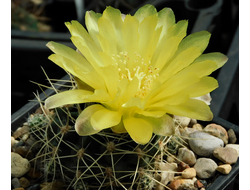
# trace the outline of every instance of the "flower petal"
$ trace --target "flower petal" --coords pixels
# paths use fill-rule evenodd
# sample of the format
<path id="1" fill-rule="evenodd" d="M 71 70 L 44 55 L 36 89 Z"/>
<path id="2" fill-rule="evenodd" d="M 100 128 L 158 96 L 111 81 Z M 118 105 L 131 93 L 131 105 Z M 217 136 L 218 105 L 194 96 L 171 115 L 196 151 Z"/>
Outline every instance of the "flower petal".
<path id="1" fill-rule="evenodd" d="M 118 43 L 116 44 L 117 46 L 118 53 L 124 51 L 124 45 L 122 35 L 122 30 L 123 22 L 120 10 L 109 6 L 104 10 L 103 15 L 103 17 L 109 20 L 109 21 L 113 27 L 113 28 L 115 32 L 116 38 Z"/>
<path id="2" fill-rule="evenodd" d="M 152 15 L 157 14 L 157 10 L 156 9 L 153 5 L 147 4 L 137 10 L 135 14 L 134 15 L 135 19 L 136 17 L 140 23 L 147 17 Z"/>
<path id="3" fill-rule="evenodd" d="M 206 48 L 209 42 L 211 35 L 208 31 L 202 31 L 198 32 L 191 34 L 184 38 L 180 44 L 176 53 L 176 56 L 183 51 L 191 47 L 195 47 L 199 49 L 200 53 L 204 53 L 203 52 Z"/>
<path id="4" fill-rule="evenodd" d="M 69 30 L 72 36 L 71 39 L 74 44 L 77 48 L 86 58 L 92 65 L 95 69 L 98 69 L 99 66 L 102 66 L 102 63 L 101 58 L 98 53 L 100 51 L 99 47 L 95 44 L 93 39 L 91 38 L 89 34 L 81 24 L 77 21 L 71 21 L 71 24 L 70 22 L 66 22 L 65 24 Z"/>
<path id="5" fill-rule="evenodd" d="M 147 58 L 149 53 L 154 52 L 154 50 L 158 42 L 158 41 L 160 33 L 159 31 L 157 37 L 154 37 L 155 32 L 156 33 L 155 29 L 157 24 L 158 18 L 156 14 L 155 14 L 145 18 L 139 25 L 138 31 L 139 33 L 139 37 L 138 52 L 143 58 Z M 147 51 L 150 50 L 152 51 Z"/>
<path id="6" fill-rule="evenodd" d="M 118 72 L 117 67 L 113 65 L 108 65 L 110 66 L 100 68 L 102 73 L 101 74 L 106 86 L 106 88 L 112 99 L 114 99 L 116 95 L 118 86 L 119 79 L 119 75 Z"/>
<path id="7" fill-rule="evenodd" d="M 97 25 L 99 18 L 103 15 L 99 13 L 95 13 L 94 11 L 87 11 L 85 16 L 85 20 L 86 26 L 91 37 L 94 41 L 96 45 L 100 48 L 100 46 L 99 42 L 97 38 L 98 33 L 99 35 L 98 23 Z"/>
<path id="8" fill-rule="evenodd" d="M 197 58 L 194 62 L 194 63 L 198 62 L 207 61 L 205 60 L 210 60 L 216 63 L 217 65 L 217 69 L 221 67 L 227 62 L 228 58 L 227 56 L 221 53 L 217 52 L 215 52 L 211 53 L 203 54 Z"/>
<path id="9" fill-rule="evenodd" d="M 173 26 L 175 23 L 175 16 L 171 8 L 163 8 L 162 10 L 158 12 L 158 19 L 157 28 L 160 27 L 162 27 L 162 30 L 161 35 L 159 39 L 160 40 L 162 39 L 169 27 Z"/>
<path id="10" fill-rule="evenodd" d="M 90 121 L 92 116 L 95 112 L 99 110 L 99 106 L 98 104 L 94 104 L 84 109 L 81 113 L 76 120 L 75 125 L 75 129 L 77 133 L 81 136 L 85 136 L 94 134 L 102 130 L 98 130 L 94 129 Z"/>
<path id="11" fill-rule="evenodd" d="M 77 89 L 78 90 L 73 90 L 61 92 L 52 96 L 48 97 L 45 101 L 45 105 L 46 109 L 50 109 L 65 105 L 70 104 L 72 104 L 83 103 L 86 96 L 94 94 L 93 93 L 93 92 L 85 90 Z"/>
<path id="12" fill-rule="evenodd" d="M 153 128 L 151 124 L 145 120 L 141 118 L 129 117 L 125 118 L 124 117 L 123 121 L 125 128 L 133 140 L 139 144 L 144 144 L 148 143 L 152 136 L 153 130 Z"/>
<path id="13" fill-rule="evenodd" d="M 52 50 L 52 51 L 58 55 L 60 55 L 66 58 L 71 60 L 77 67 L 81 68 L 82 72 L 88 72 L 93 71 L 93 68 L 89 62 L 81 55 L 71 48 L 66 46 L 62 44 L 60 44 L 52 41 L 46 44 L 46 46 Z"/>
<path id="14" fill-rule="evenodd" d="M 120 112 L 116 111 L 112 111 L 108 109 L 107 109 L 101 105 L 97 104 L 96 103 L 95 107 L 98 107 L 98 109 L 91 117 L 91 123 L 92 127 L 96 130 L 100 130 L 112 127 L 119 124 L 120 123 L 122 114 Z"/>
<path id="15" fill-rule="evenodd" d="M 96 89 L 105 88 L 105 87 L 104 83 L 102 79 L 95 70 L 88 72 L 84 72 L 84 69 L 83 69 L 69 59 L 66 58 L 60 55 L 54 54 L 53 54 L 49 56 L 49 59 L 65 70 L 66 70 L 83 81 L 90 86 Z M 82 65 L 84 66 L 83 62 Z"/>
<path id="16" fill-rule="evenodd" d="M 167 114 L 165 114 L 161 117 L 156 117 L 158 118 L 153 117 L 137 116 L 141 118 L 142 118 L 148 122 L 153 126 L 153 132 L 158 135 L 169 136 L 169 135 L 173 135 L 175 132 L 175 124 L 172 117 Z"/>
<path id="17" fill-rule="evenodd" d="M 212 120 L 213 116 L 213 114 L 210 109 L 208 105 L 202 101 L 193 99 L 189 99 L 188 101 L 182 104 L 178 105 L 167 105 L 162 108 L 167 112 L 167 113 L 180 116 L 183 116 L 195 119 L 203 120 L 204 121 L 208 121 Z"/>
<path id="18" fill-rule="evenodd" d="M 116 34 L 114 29 L 112 25 L 109 20 L 103 17 L 101 17 L 98 21 L 99 35 L 97 36 L 99 40 L 100 44 L 102 48 L 102 51 L 109 54 L 109 55 L 116 54 L 114 55 L 118 54 L 117 51 L 117 44 Z"/>
<path id="19" fill-rule="evenodd" d="M 112 127 L 111 128 L 113 132 L 118 133 L 127 133 L 127 131 L 124 126 L 122 119 L 119 124 Z"/>
<path id="20" fill-rule="evenodd" d="M 216 89 L 219 85 L 217 80 L 211 77 L 203 77 L 199 82 L 195 83 L 194 84 L 190 86 L 186 89 L 185 90 L 189 95 L 191 97 L 195 97 L 202 96 Z"/>
<path id="21" fill-rule="evenodd" d="M 164 36 L 160 39 L 155 51 L 152 59 L 152 63 L 154 66 L 155 67 L 160 69 L 161 70 L 166 63 L 172 58 L 176 51 L 182 39 L 186 36 L 186 33 L 188 22 L 184 20 L 182 21 L 180 21 L 174 25 L 170 27 L 169 27 Z"/>
<path id="22" fill-rule="evenodd" d="M 138 46 L 139 37 L 138 30 L 139 23 L 137 19 L 136 18 L 129 15 L 127 15 L 124 20 L 123 29 L 122 27 L 122 32 L 124 44 L 124 48 L 128 53 L 128 55 L 133 55 L 135 51 L 136 52 L 137 52 Z"/>

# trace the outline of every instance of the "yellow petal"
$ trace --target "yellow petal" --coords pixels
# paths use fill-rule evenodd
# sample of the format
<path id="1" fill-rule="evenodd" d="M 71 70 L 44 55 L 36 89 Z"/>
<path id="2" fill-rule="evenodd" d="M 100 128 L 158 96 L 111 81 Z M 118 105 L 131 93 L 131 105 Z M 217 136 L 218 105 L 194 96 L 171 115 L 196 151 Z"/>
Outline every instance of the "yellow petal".
<path id="1" fill-rule="evenodd" d="M 95 130 L 91 124 L 91 120 L 90 122 L 92 116 L 95 112 L 99 110 L 99 106 L 96 106 L 99 104 L 95 104 L 93 105 L 89 106 L 83 110 L 76 120 L 75 125 L 75 129 L 77 133 L 81 136 L 85 136 L 92 135 L 100 131 L 102 130 Z"/>
<path id="2" fill-rule="evenodd" d="M 95 70 L 88 72 L 83 69 L 69 59 L 66 58 L 60 55 L 54 54 L 53 54 L 49 56 L 49 59 L 65 70 L 69 72 L 83 81 L 90 86 L 96 89 L 105 88 L 105 87 L 104 83 L 102 79 Z M 82 65 L 84 66 L 84 62 Z"/>
<path id="3" fill-rule="evenodd" d="M 150 123 L 141 118 L 129 117 L 126 118 L 125 117 L 123 121 L 125 128 L 133 140 L 139 144 L 144 144 L 148 143 L 152 136 L 153 130 L 153 128 Z"/>
<path id="4" fill-rule="evenodd" d="M 117 44 L 117 51 L 120 52 L 124 51 L 124 45 L 122 35 L 122 29 L 123 23 L 120 10 L 109 6 L 104 10 L 103 15 L 103 17 L 109 20 L 109 21 L 113 27 L 113 28 L 115 32 L 116 38 L 118 43 Z"/>
<path id="5" fill-rule="evenodd" d="M 189 35 L 185 38 L 181 42 L 177 52 L 176 51 L 176 56 L 183 51 L 191 47 L 197 47 L 202 54 L 204 50 L 205 50 L 209 42 L 211 35 L 208 31 L 201 31 Z"/>
<path id="6" fill-rule="evenodd" d="M 154 53 L 152 60 L 152 65 L 155 67 L 160 69 L 161 70 L 166 63 L 173 57 L 181 41 L 186 35 L 186 33 L 188 22 L 184 20 L 182 20 L 168 28 L 161 40 L 159 40 L 159 42 Z"/>
<path id="7" fill-rule="evenodd" d="M 110 55 L 115 54 L 116 56 L 117 52 L 117 48 L 116 44 L 118 44 L 117 42 L 116 35 L 115 31 L 112 25 L 109 20 L 103 17 L 101 17 L 98 21 L 99 35 L 97 36 L 99 40 L 100 44 L 102 48 L 102 51 L 109 54 Z"/>
<path id="8" fill-rule="evenodd" d="M 181 71 L 179 73 L 183 75 L 187 75 L 185 74 L 192 72 L 196 73 L 196 74 L 199 78 L 203 77 L 207 75 L 210 75 L 213 71 L 217 69 L 217 64 L 213 61 L 207 60 L 203 60 L 205 61 L 198 62 L 196 61 L 194 62 L 190 65 Z"/>
<path id="9" fill-rule="evenodd" d="M 93 39 L 91 38 L 89 34 L 81 24 L 77 21 L 71 21 L 71 24 L 70 22 L 66 22 L 65 24 L 69 30 L 72 36 L 71 39 L 74 44 L 77 48 L 86 58 L 92 65 L 96 70 L 98 65 L 102 65 L 101 59 L 98 53 L 100 51 L 99 47 L 95 44 Z"/>
<path id="10" fill-rule="evenodd" d="M 173 120 L 173 118 L 166 114 L 163 115 L 163 116 L 156 118 L 157 117 L 153 117 L 137 116 L 145 120 L 150 123 L 153 127 L 153 132 L 158 135 L 169 136 L 169 135 L 173 135 L 175 132 L 175 124 Z"/>
<path id="11" fill-rule="evenodd" d="M 103 15 L 99 13 L 95 13 L 94 11 L 87 11 L 85 16 L 85 20 L 86 26 L 91 37 L 94 41 L 96 45 L 100 48 L 100 46 L 99 42 L 97 38 L 98 33 L 99 35 L 98 23 L 97 25 L 98 19 Z"/>
<path id="12" fill-rule="evenodd" d="M 118 87 L 119 77 L 118 71 L 117 67 L 113 65 L 110 65 L 106 67 L 102 67 L 101 69 L 102 75 L 102 79 L 103 77 L 106 87 L 106 88 L 112 99 L 114 99 L 116 95 Z"/>
<path id="13" fill-rule="evenodd" d="M 119 124 L 112 127 L 111 128 L 113 132 L 118 133 L 127 133 L 127 131 L 124 126 L 122 119 Z"/>
<path id="14" fill-rule="evenodd" d="M 209 60 L 215 62 L 217 65 L 217 69 L 221 67 L 227 62 L 228 58 L 227 56 L 221 53 L 217 52 L 215 52 L 211 53 L 203 54 L 197 58 L 194 62 L 194 63 L 199 62 L 205 61 Z"/>
<path id="15" fill-rule="evenodd" d="M 101 105 L 97 104 L 92 106 L 98 107 L 98 109 L 91 117 L 91 123 L 92 127 L 96 130 L 100 130 L 112 127 L 119 124 L 120 123 L 122 114 L 117 111 L 112 111 L 108 109 L 107 109 Z"/>
<path id="16" fill-rule="evenodd" d="M 123 29 L 122 27 L 122 32 L 124 44 L 124 48 L 128 53 L 128 55 L 133 55 L 135 51 L 136 53 L 138 49 L 138 44 L 139 38 L 138 29 L 139 23 L 137 19 L 136 18 L 129 15 L 127 15 L 124 20 Z"/>
<path id="17" fill-rule="evenodd" d="M 162 27 L 162 30 L 161 35 L 159 39 L 160 40 L 162 39 L 169 27 L 173 26 L 175 23 L 175 16 L 171 8 L 163 8 L 162 10 L 158 12 L 158 19 L 157 28 L 160 27 Z"/>
<path id="18" fill-rule="evenodd" d="M 136 17 L 138 21 L 141 22 L 147 17 L 152 15 L 157 14 L 157 10 L 156 9 L 153 5 L 148 4 L 144 5 L 145 6 L 139 8 L 134 15 L 135 19 Z"/>
<path id="19" fill-rule="evenodd" d="M 167 113 L 180 116 L 183 116 L 195 119 L 201 120 L 208 121 L 212 120 L 213 116 L 213 114 L 210 109 L 208 105 L 204 102 L 199 100 L 191 99 L 188 100 L 188 101 L 182 104 L 178 105 L 167 105 L 163 107 L 163 108 Z"/>
<path id="20" fill-rule="evenodd" d="M 215 79 L 211 77 L 203 77 L 199 82 L 195 83 L 186 89 L 185 90 L 189 95 L 191 97 L 195 97 L 202 96 L 218 88 L 218 81 Z"/>
<path id="21" fill-rule="evenodd" d="M 52 41 L 46 44 L 46 46 L 50 48 L 53 52 L 66 58 L 71 60 L 77 67 L 81 68 L 83 72 L 88 72 L 93 71 L 93 68 L 87 60 L 81 55 L 71 48 L 68 47 L 62 44 L 60 44 Z"/>
<path id="22" fill-rule="evenodd" d="M 149 16 L 144 19 L 139 25 L 138 32 L 139 30 L 139 36 L 138 53 L 144 58 L 145 58 L 148 52 L 148 49 L 151 49 L 151 44 L 152 43 L 154 42 L 154 46 L 156 46 L 158 42 L 158 40 L 157 38 L 152 42 L 152 37 L 153 37 L 155 33 L 155 29 L 157 24 L 158 19 L 157 14 L 155 14 L 150 16 Z M 153 50 L 150 51 L 154 51 L 154 49 L 155 47 L 153 47 L 152 46 Z M 158 39 L 159 37 L 160 33 L 158 33 Z"/>
<path id="23" fill-rule="evenodd" d="M 162 82 L 163 82 L 170 78 L 178 72 L 180 71 L 191 64 L 197 57 L 201 54 L 199 49 L 195 47 L 190 47 L 179 54 L 175 59 L 171 61 L 172 60 L 168 61 L 171 63 L 165 65 L 161 71 L 160 74 L 159 80 Z"/>
<path id="24" fill-rule="evenodd" d="M 183 76 L 181 73 L 178 73 L 172 77 L 164 83 L 163 83 L 159 92 L 155 97 L 152 97 L 152 101 L 157 101 L 168 96 L 174 95 L 175 94 L 181 91 L 200 80 L 198 76 L 194 73 L 191 72 Z"/>
<path id="25" fill-rule="evenodd" d="M 45 105 L 46 109 L 50 109 L 65 105 L 70 104 L 72 104 L 83 103 L 86 96 L 94 94 L 93 93 L 93 92 L 85 90 L 77 89 L 78 90 L 74 90 L 66 91 L 56 94 L 52 96 L 51 96 L 45 100 Z"/>

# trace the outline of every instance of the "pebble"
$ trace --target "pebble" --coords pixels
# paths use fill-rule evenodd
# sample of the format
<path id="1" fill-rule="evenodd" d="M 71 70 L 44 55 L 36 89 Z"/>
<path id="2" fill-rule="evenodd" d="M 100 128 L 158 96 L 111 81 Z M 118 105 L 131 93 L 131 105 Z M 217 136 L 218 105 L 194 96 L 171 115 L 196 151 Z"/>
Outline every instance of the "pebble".
<path id="1" fill-rule="evenodd" d="M 211 177 L 215 174 L 216 170 L 216 169 L 218 166 L 212 159 L 208 158 L 201 158 L 197 159 L 195 166 L 194 164 L 194 167 L 195 171 L 196 169 L 196 173 L 199 178 L 206 179 Z"/>
<path id="2" fill-rule="evenodd" d="M 189 135 L 189 141 L 188 141 L 191 148 L 197 155 L 204 156 L 208 157 L 212 155 L 214 150 L 219 147 L 223 147 L 224 146 L 224 142 L 220 139 L 209 134 L 205 132 L 197 131 L 195 131 Z"/>
<path id="3" fill-rule="evenodd" d="M 184 162 L 190 166 L 193 166 L 196 162 L 196 157 L 193 151 L 190 150 L 186 148 L 179 148 L 178 153 L 177 159 L 178 159 L 183 162 Z"/>
<path id="4" fill-rule="evenodd" d="M 192 190 L 199 190 L 194 186 L 194 182 L 198 179 L 195 178 L 191 179 L 186 179 L 178 178 L 180 179 L 176 179 L 171 182 L 168 186 L 170 189 L 175 190 L 187 190 L 185 189 Z"/>
<path id="5" fill-rule="evenodd" d="M 17 188 L 19 188 L 21 186 L 18 178 L 16 178 L 16 177 L 11 180 L 11 184 L 15 190 L 16 187 Z"/>
<path id="6" fill-rule="evenodd" d="M 238 158 L 238 154 L 236 150 L 230 147 L 222 147 L 220 148 L 216 148 L 213 153 L 214 157 L 218 158 L 221 161 L 226 164 L 232 164 L 236 163 Z"/>
<path id="7" fill-rule="evenodd" d="M 40 190 L 41 188 L 40 189 L 40 184 L 35 184 L 31 186 L 26 189 L 27 190 Z"/>
<path id="8" fill-rule="evenodd" d="M 26 133 L 28 133 L 30 128 L 31 127 L 25 125 L 19 128 L 14 132 L 12 136 L 16 139 L 20 137 Z"/>
<path id="9" fill-rule="evenodd" d="M 21 187 L 26 188 L 30 185 L 30 184 L 29 180 L 24 177 L 23 177 L 19 179 L 20 185 Z"/>
<path id="10" fill-rule="evenodd" d="M 210 124 L 206 126 L 203 130 L 203 131 L 208 133 L 223 140 L 223 141 L 225 145 L 228 144 L 228 134 L 226 130 L 220 125 L 214 124 Z"/>
<path id="11" fill-rule="evenodd" d="M 228 133 L 229 143 L 231 144 L 235 144 L 237 140 L 237 138 L 235 132 L 234 133 L 233 129 L 229 129 L 227 133 Z"/>
<path id="12" fill-rule="evenodd" d="M 34 156 L 31 150 L 30 151 L 30 147 L 26 146 L 19 146 L 15 148 L 14 147 L 14 152 L 25 158 L 27 158 L 29 160 L 33 158 L 34 158 Z"/>
<path id="13" fill-rule="evenodd" d="M 229 174 L 232 169 L 231 165 L 229 164 L 225 164 L 218 166 L 216 170 L 223 174 Z"/>
<path id="14" fill-rule="evenodd" d="M 192 128 L 199 130 L 197 131 L 202 131 L 203 130 L 203 126 L 201 124 L 197 123 L 192 126 Z"/>
<path id="15" fill-rule="evenodd" d="M 237 152 L 239 157 L 239 144 L 227 144 L 226 147 L 229 147 L 235 149 Z"/>
<path id="16" fill-rule="evenodd" d="M 15 139 L 12 135 L 11 137 L 11 148 L 17 143 L 19 142 L 16 140 Z"/>
<path id="17" fill-rule="evenodd" d="M 195 187 L 197 187 L 199 189 L 204 187 L 204 185 L 200 180 L 196 180 L 195 183 Z"/>
<path id="18" fill-rule="evenodd" d="M 29 172 L 27 174 L 28 177 L 32 179 L 36 179 L 40 177 L 42 177 L 43 174 L 42 173 L 38 171 L 33 168 L 30 168 Z"/>
<path id="19" fill-rule="evenodd" d="M 22 176 L 29 171 L 30 167 L 30 164 L 28 160 L 24 158 L 22 158 L 19 154 L 12 152 L 11 153 L 11 176 L 14 177 L 20 177 Z"/>
<path id="20" fill-rule="evenodd" d="M 162 171 L 161 174 L 161 180 L 160 182 L 164 184 L 167 184 L 174 179 L 175 173 L 173 172 L 177 171 L 177 163 L 166 163 L 160 162 L 158 165 L 159 169 Z"/>
<path id="21" fill-rule="evenodd" d="M 168 156 L 167 158 L 167 162 L 172 163 L 176 162 L 175 161 L 175 158 L 172 156 Z"/>
<path id="22" fill-rule="evenodd" d="M 182 177 L 186 179 L 191 179 L 195 177 L 196 175 L 196 170 L 193 168 L 189 168 L 185 169 L 182 173 Z"/>
<path id="23" fill-rule="evenodd" d="M 188 126 L 191 120 L 190 118 L 181 116 L 174 115 L 174 120 L 176 120 L 177 124 L 179 124 L 183 127 L 184 127 Z"/>

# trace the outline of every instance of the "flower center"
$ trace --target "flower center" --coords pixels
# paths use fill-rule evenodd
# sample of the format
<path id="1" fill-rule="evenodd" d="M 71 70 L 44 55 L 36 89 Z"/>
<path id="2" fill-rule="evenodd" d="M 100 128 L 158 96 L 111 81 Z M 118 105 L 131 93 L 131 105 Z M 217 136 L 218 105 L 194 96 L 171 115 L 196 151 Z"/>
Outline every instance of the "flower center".
<path id="1" fill-rule="evenodd" d="M 137 92 L 135 96 L 137 97 L 144 98 L 148 93 L 151 89 L 151 86 L 154 80 L 159 76 L 158 71 L 159 73 L 159 68 L 155 68 L 151 65 L 151 61 L 143 59 L 136 51 L 133 55 L 128 56 L 127 52 L 121 52 L 117 55 L 112 54 L 112 59 L 114 62 L 113 64 L 117 65 L 119 74 L 121 80 L 125 78 L 129 80 L 130 81 L 132 81 L 135 76 L 139 81 Z"/>

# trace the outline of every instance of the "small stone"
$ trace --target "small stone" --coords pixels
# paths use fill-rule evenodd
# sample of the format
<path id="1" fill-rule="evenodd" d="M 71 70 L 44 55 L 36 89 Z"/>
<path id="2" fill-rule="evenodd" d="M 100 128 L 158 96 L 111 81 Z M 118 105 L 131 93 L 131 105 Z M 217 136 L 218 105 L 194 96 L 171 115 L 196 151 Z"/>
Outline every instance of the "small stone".
<path id="1" fill-rule="evenodd" d="M 201 158 L 197 159 L 195 166 L 194 164 L 194 167 L 195 171 L 196 169 L 196 173 L 199 178 L 206 179 L 211 177 L 215 174 L 216 170 L 216 169 L 218 166 L 212 159 L 208 158 Z"/>
<path id="2" fill-rule="evenodd" d="M 20 141 L 16 140 L 15 139 L 12 135 L 11 137 L 11 147 Z"/>
<path id="3" fill-rule="evenodd" d="M 19 180 L 21 187 L 26 188 L 30 185 L 30 184 L 29 180 L 24 177 L 20 178 Z"/>
<path id="4" fill-rule="evenodd" d="M 161 171 L 162 171 L 161 174 L 161 178 L 160 182 L 163 184 L 167 184 L 174 179 L 174 177 L 175 173 L 173 172 L 177 171 L 177 163 L 165 163 L 161 162 L 157 164 L 159 165 L 158 166 Z"/>
<path id="5" fill-rule="evenodd" d="M 191 179 L 185 179 L 179 178 L 181 179 L 176 179 L 169 184 L 168 187 L 173 190 L 187 190 L 185 189 L 192 190 L 199 190 L 194 186 L 194 182 L 198 179 L 195 178 Z"/>
<path id="6" fill-rule="evenodd" d="M 197 120 L 195 119 L 191 119 L 190 124 L 189 122 L 189 127 L 191 127 L 196 124 L 197 124 Z"/>
<path id="7" fill-rule="evenodd" d="M 225 145 L 228 144 L 228 134 L 226 130 L 220 125 L 214 124 L 210 124 L 206 126 L 203 130 L 203 131 L 208 133 L 223 140 L 223 141 Z"/>
<path id="8" fill-rule="evenodd" d="M 203 130 L 203 126 L 201 124 L 197 123 L 192 126 L 192 128 L 199 130 L 197 131 L 202 131 Z"/>
<path id="9" fill-rule="evenodd" d="M 35 150 L 33 151 L 40 149 L 40 146 L 38 142 L 37 144 L 37 140 L 31 135 L 29 135 L 29 137 L 26 141 L 25 143 L 33 149 L 31 150 Z"/>
<path id="10" fill-rule="evenodd" d="M 14 132 L 12 136 L 16 139 L 20 137 L 26 133 L 28 133 L 30 128 L 28 128 L 30 127 L 25 125 L 19 128 Z"/>
<path id="11" fill-rule="evenodd" d="M 201 181 L 200 183 L 200 180 L 196 180 L 195 183 L 195 187 L 197 187 L 199 189 L 203 187 L 204 187 L 204 185 Z"/>
<path id="12" fill-rule="evenodd" d="M 193 151 L 190 150 L 186 148 L 179 148 L 178 153 L 177 159 L 183 162 L 184 162 L 190 166 L 193 166 L 196 162 L 196 157 Z"/>
<path id="13" fill-rule="evenodd" d="M 13 177 L 17 177 L 17 178 L 22 176 L 29 171 L 30 167 L 30 164 L 28 160 L 24 158 L 22 158 L 19 154 L 12 152 L 11 153 L 11 176 Z"/>
<path id="14" fill-rule="evenodd" d="M 239 157 L 239 144 L 227 144 L 226 147 L 229 147 L 235 149 L 237 152 Z"/>
<path id="15" fill-rule="evenodd" d="M 213 153 L 214 157 L 218 158 L 218 159 L 226 164 L 232 164 L 236 163 L 238 158 L 238 154 L 236 150 L 230 147 L 222 147 L 220 148 L 216 148 Z"/>
<path id="16" fill-rule="evenodd" d="M 21 186 L 18 178 L 16 178 L 16 177 L 11 180 L 11 184 L 15 190 L 16 187 L 17 188 L 19 188 Z"/>
<path id="17" fill-rule="evenodd" d="M 228 133 L 229 143 L 231 144 L 235 144 L 237 140 L 237 138 L 235 132 L 234 133 L 233 129 L 229 129 L 227 133 Z"/>
<path id="18" fill-rule="evenodd" d="M 20 146 L 15 148 L 14 147 L 14 152 L 18 154 L 24 158 L 27 158 L 29 160 L 33 158 L 34 157 L 32 151 L 31 152 L 30 147 L 26 146 Z"/>
<path id="19" fill-rule="evenodd" d="M 180 162 L 178 166 L 178 168 L 177 172 L 183 172 L 185 169 L 190 168 L 189 165 L 183 162 Z"/>
<path id="20" fill-rule="evenodd" d="M 219 147 L 223 147 L 224 146 L 224 142 L 220 139 L 209 134 L 205 132 L 197 131 L 195 131 L 189 135 L 189 141 L 188 141 L 191 148 L 197 155 L 204 156 L 208 157 L 212 155 L 214 150 Z"/>
<path id="21" fill-rule="evenodd" d="M 229 164 L 225 164 L 218 166 L 216 170 L 223 174 L 229 174 L 232 169 L 231 165 Z"/>
<path id="22" fill-rule="evenodd" d="M 186 179 L 191 179 L 195 177 L 196 175 L 196 170 L 193 168 L 189 168 L 185 169 L 182 173 L 182 177 Z"/>
<path id="23" fill-rule="evenodd" d="M 190 118 L 181 116 L 174 115 L 174 117 L 173 117 L 177 124 L 183 127 L 184 127 L 188 126 L 191 120 Z"/>

